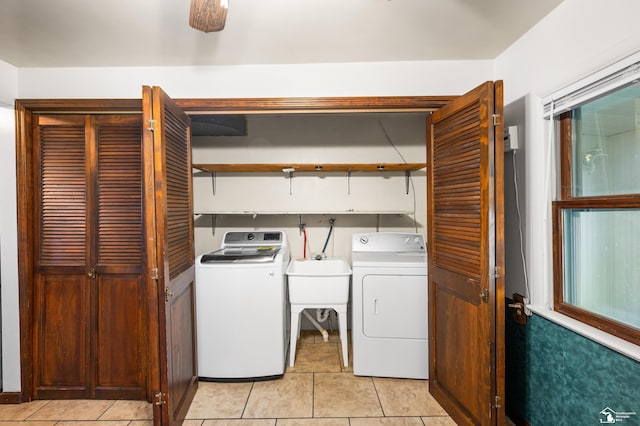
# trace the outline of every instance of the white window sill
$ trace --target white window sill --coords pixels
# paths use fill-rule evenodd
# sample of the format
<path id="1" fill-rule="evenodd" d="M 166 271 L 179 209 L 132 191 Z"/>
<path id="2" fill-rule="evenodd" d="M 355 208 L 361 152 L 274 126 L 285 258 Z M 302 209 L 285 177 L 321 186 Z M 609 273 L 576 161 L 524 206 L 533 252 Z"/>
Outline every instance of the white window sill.
<path id="1" fill-rule="evenodd" d="M 596 342 L 637 361 L 640 362 L 640 346 L 634 344 L 576 320 L 572 318 L 542 306 L 534 305 L 527 305 L 529 309 L 540 316 Z"/>

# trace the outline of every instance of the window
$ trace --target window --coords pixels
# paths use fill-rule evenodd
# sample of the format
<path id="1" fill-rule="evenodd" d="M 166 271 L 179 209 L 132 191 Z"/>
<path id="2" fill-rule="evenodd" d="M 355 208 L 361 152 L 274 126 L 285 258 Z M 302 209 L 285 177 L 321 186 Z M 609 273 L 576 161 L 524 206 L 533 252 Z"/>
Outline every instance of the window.
<path id="1" fill-rule="evenodd" d="M 554 308 L 558 311 L 636 344 L 640 344 L 640 83 L 630 83 L 574 107 L 559 116 L 560 169 L 560 188 L 557 201 L 553 203 L 554 225 Z"/>

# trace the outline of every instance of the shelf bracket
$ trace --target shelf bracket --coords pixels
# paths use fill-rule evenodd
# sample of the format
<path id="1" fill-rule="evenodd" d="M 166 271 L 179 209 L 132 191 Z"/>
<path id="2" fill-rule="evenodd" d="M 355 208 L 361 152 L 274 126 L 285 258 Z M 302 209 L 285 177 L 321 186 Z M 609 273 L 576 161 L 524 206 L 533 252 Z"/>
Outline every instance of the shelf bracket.
<path id="1" fill-rule="evenodd" d="M 212 186 L 212 193 L 215 197 L 216 193 L 216 172 L 211 172 Z"/>
<path id="2" fill-rule="evenodd" d="M 376 214 L 376 232 L 380 232 L 380 214 Z"/>
<path id="3" fill-rule="evenodd" d="M 408 170 L 406 171 L 405 172 L 406 192 L 407 196 L 409 194 L 410 184 L 410 171 Z"/>
<path id="4" fill-rule="evenodd" d="M 212 214 L 211 217 L 211 228 L 212 236 L 214 236 L 216 235 L 215 230 L 216 232 L 217 218 L 217 214 Z"/>
<path id="5" fill-rule="evenodd" d="M 292 195 L 292 186 L 293 172 L 296 170 L 293 168 L 283 168 L 282 171 L 287 174 L 287 175 L 289 182 L 289 195 Z"/>
<path id="6" fill-rule="evenodd" d="M 350 195 L 351 195 L 350 188 L 351 174 L 351 170 L 349 170 L 346 172 L 347 180 L 347 194 Z"/>

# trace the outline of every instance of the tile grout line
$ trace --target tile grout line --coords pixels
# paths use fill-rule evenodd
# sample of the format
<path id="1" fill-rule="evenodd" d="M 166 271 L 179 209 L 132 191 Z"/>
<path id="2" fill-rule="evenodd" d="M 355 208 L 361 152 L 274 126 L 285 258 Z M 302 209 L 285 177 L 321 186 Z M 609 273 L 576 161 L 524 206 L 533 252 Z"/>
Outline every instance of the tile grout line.
<path id="1" fill-rule="evenodd" d="M 311 392 L 312 400 L 312 413 L 311 418 L 315 418 L 315 374 L 317 373 L 313 372 L 312 375 L 312 394 Z"/>
<path id="2" fill-rule="evenodd" d="M 103 417 L 106 413 L 110 409 L 114 406 L 117 401 L 115 399 L 109 406 L 105 408 L 105 409 L 95 420 L 95 421 L 99 421 L 101 417 Z"/>
<path id="3" fill-rule="evenodd" d="M 378 402 L 379 402 L 381 411 L 382 411 L 383 417 L 387 417 L 382 403 L 380 397 L 377 387 L 375 382 L 374 377 L 371 377 L 372 384 L 374 388 Z"/>
<path id="4" fill-rule="evenodd" d="M 240 416 L 240 418 L 241 420 L 244 416 L 251 394 L 253 391 L 255 383 L 255 381 L 251 383 L 251 387 L 249 391 L 245 400 L 244 406 Z M 204 419 L 203 422 L 204 424 Z"/>
<path id="5" fill-rule="evenodd" d="M 23 422 L 29 421 L 28 419 L 50 404 L 53 401 L 51 400 L 47 400 L 42 406 L 32 413 L 28 415 L 28 416 L 21 420 Z M 31 402 L 35 401 L 37 400 L 33 400 Z"/>

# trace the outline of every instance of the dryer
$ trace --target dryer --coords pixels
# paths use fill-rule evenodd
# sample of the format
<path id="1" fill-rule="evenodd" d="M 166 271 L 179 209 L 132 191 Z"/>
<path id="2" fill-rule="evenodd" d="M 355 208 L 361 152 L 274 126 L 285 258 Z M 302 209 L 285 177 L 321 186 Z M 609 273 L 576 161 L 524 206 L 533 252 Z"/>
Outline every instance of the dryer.
<path id="1" fill-rule="evenodd" d="M 224 381 L 261 380 L 280 377 L 285 371 L 289 336 L 290 310 L 288 302 L 285 272 L 290 258 L 286 234 L 281 231 L 253 231 L 234 231 L 225 233 L 220 250 L 199 256 L 196 260 L 196 289 L 198 374 L 201 379 Z"/>
<path id="2" fill-rule="evenodd" d="M 428 368 L 427 261 L 424 235 L 416 233 L 359 233 L 352 236 L 352 324 L 353 370 L 355 375 L 423 379 L 428 379 Z"/>

